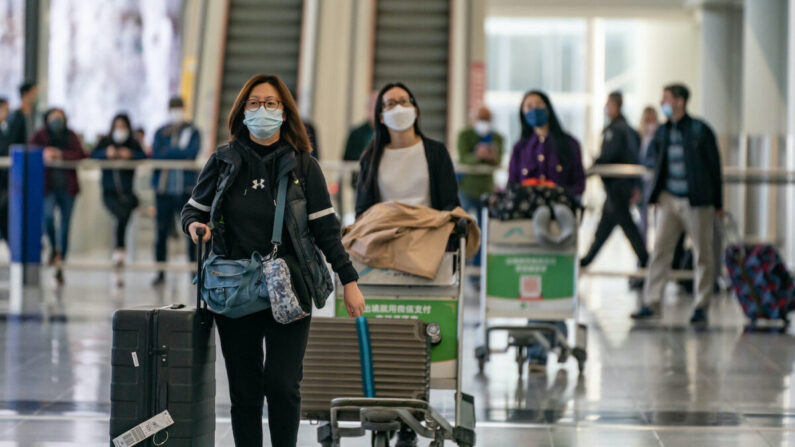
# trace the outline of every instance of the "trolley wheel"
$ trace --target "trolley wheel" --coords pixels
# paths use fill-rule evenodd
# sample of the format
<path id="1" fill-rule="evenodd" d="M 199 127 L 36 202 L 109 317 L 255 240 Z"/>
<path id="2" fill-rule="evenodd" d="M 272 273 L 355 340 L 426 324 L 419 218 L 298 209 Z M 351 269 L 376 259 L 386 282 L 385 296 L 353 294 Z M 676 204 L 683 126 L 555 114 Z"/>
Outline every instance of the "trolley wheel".
<path id="1" fill-rule="evenodd" d="M 389 447 L 390 436 L 388 432 L 372 432 L 372 447 Z"/>
<path id="2" fill-rule="evenodd" d="M 579 347 L 572 348 L 572 354 L 575 358 L 577 360 L 579 373 L 582 374 L 585 368 L 585 363 L 587 359 L 587 352 L 583 348 Z"/>
<path id="3" fill-rule="evenodd" d="M 485 364 L 487 361 L 487 354 L 486 350 L 484 346 L 480 346 L 475 349 L 475 355 L 477 359 L 478 363 L 479 374 L 483 374 L 485 369 Z"/>

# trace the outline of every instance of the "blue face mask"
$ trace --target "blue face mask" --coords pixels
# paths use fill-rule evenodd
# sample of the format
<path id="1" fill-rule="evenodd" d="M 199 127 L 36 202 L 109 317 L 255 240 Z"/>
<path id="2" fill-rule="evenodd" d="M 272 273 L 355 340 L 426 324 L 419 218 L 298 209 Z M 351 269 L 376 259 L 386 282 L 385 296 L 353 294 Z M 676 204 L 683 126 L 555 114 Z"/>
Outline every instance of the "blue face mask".
<path id="1" fill-rule="evenodd" d="M 548 111 L 544 108 L 535 108 L 530 110 L 524 114 L 524 118 L 527 124 L 533 127 L 541 127 L 545 126 L 548 122 Z"/>
<path id="2" fill-rule="evenodd" d="M 283 110 L 269 111 L 261 106 L 259 109 L 251 111 L 247 110 L 244 111 L 245 117 L 243 123 L 256 138 L 261 139 L 267 139 L 273 136 L 279 129 L 283 122 Z"/>
<path id="3" fill-rule="evenodd" d="M 671 118 L 673 114 L 673 110 L 671 105 L 667 103 L 663 103 L 661 106 L 661 110 L 662 114 L 668 118 Z"/>

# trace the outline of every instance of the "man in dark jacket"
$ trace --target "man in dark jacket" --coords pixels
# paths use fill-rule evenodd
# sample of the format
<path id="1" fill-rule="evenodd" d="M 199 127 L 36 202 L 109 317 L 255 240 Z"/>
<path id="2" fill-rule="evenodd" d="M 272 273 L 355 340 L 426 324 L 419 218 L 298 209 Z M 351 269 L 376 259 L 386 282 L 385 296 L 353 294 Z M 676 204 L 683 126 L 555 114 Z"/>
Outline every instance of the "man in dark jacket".
<path id="1" fill-rule="evenodd" d="M 716 214 L 722 215 L 722 178 L 720 156 L 715 136 L 711 128 L 704 122 L 688 115 L 686 109 L 689 91 L 683 84 L 672 84 L 664 88 L 661 108 L 668 121 L 656 131 L 653 143 L 657 159 L 649 203 L 658 205 L 655 249 L 649 266 L 643 307 L 631 316 L 636 319 L 645 319 L 657 316 L 675 247 L 682 232 L 688 233 L 692 241 L 695 272 L 696 307 L 691 320 L 691 324 L 704 324 L 708 321 L 706 312 L 713 294 L 715 266 L 713 255 L 713 227 Z"/>
<path id="2" fill-rule="evenodd" d="M 591 263 L 610 235 L 615 226 L 619 225 L 629 240 L 637 256 L 641 267 L 645 267 L 648 261 L 648 255 L 644 241 L 637 226 L 633 221 L 630 211 L 631 200 L 634 192 L 638 190 L 639 182 L 634 179 L 627 179 L 603 177 L 603 181 L 607 197 L 603 207 L 601 219 L 598 225 L 593 243 L 586 255 L 581 261 L 581 266 L 586 267 Z M 595 164 L 638 164 L 638 158 L 639 136 L 627 123 L 621 112 L 623 102 L 622 93 L 614 92 L 607 97 L 606 112 L 610 122 L 603 132 L 603 139 L 601 153 Z"/>
<path id="3" fill-rule="evenodd" d="M 9 144 L 27 144 L 33 136 L 36 129 L 35 120 L 35 103 L 37 96 L 37 87 L 35 83 L 29 82 L 25 82 L 19 86 L 20 98 L 20 107 L 12 115 L 9 120 Z"/>

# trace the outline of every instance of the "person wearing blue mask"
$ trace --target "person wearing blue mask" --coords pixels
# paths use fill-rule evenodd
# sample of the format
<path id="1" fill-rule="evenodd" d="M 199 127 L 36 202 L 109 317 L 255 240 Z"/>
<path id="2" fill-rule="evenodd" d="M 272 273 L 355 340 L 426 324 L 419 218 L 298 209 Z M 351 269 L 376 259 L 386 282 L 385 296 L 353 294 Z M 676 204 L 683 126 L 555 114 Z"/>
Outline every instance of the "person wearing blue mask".
<path id="1" fill-rule="evenodd" d="M 539 90 L 532 90 L 524 95 L 519 111 L 521 134 L 519 141 L 514 145 L 509 166 L 508 184 L 520 184 L 527 179 L 536 179 L 553 182 L 567 190 L 578 199 L 585 191 L 585 177 L 580 146 L 577 140 L 563 129 L 548 96 Z M 543 347 L 537 344 L 529 347 L 527 353 L 531 371 L 538 371 L 546 369 L 547 353 Z M 567 333 L 565 322 L 555 321 L 551 323 L 556 325 L 563 334 Z M 530 320 L 534 323 L 540 321 Z"/>
<path id="2" fill-rule="evenodd" d="M 168 238 L 174 227 L 174 220 L 189 197 L 190 192 L 196 181 L 196 172 L 192 170 L 154 170 L 152 178 L 152 185 L 156 192 L 155 200 L 157 229 L 155 247 L 155 257 L 157 262 L 166 262 Z M 169 123 L 157 130 L 152 147 L 152 158 L 164 160 L 195 160 L 200 150 L 201 138 L 200 133 L 197 128 L 185 119 L 183 99 L 174 96 L 169 102 Z M 165 282 L 165 275 L 164 271 L 159 271 L 152 286 L 162 286 Z M 195 261 L 195 248 L 190 240 L 187 240 L 188 256 L 191 261 Z"/>
<path id="3" fill-rule="evenodd" d="M 358 276 L 342 244 L 340 224 L 332 205 L 323 173 L 317 161 L 311 155 L 311 144 L 295 103 L 286 86 L 277 76 L 262 74 L 251 78 L 240 91 L 228 117 L 230 141 L 218 148 L 202 170 L 192 194 L 182 212 L 182 230 L 198 243 L 198 228 L 205 229 L 204 241 L 212 240 L 211 254 L 227 259 L 250 259 L 254 252 L 271 253 L 279 171 L 289 176 L 286 193 L 287 211 L 284 217 L 283 238 L 275 254 L 290 266 L 292 285 L 302 305 L 322 307 L 332 288 L 326 262 L 330 264 L 343 285 L 344 301 L 350 317 L 361 316 L 366 305 L 357 284 Z M 300 387 L 311 316 L 287 324 L 277 323 L 269 306 L 264 310 L 237 318 L 214 314 L 218 330 L 230 386 L 232 429 L 235 446 L 263 446 L 262 422 L 264 398 L 267 398 L 271 445 L 277 446 L 296 446 L 300 418 Z M 316 255 L 318 248 L 325 256 L 325 262 Z"/>
<path id="4" fill-rule="evenodd" d="M 564 131 L 548 96 L 540 91 L 534 90 L 525 94 L 521 103 L 519 113 L 521 136 L 518 142 L 514 145 L 509 166 L 509 183 L 519 184 L 526 179 L 532 178 L 551 181 L 567 190 L 576 197 L 581 197 L 585 189 L 585 176 L 579 142 L 572 136 Z"/>
<path id="5" fill-rule="evenodd" d="M 723 201 L 722 176 L 719 150 L 714 133 L 707 123 L 687 114 L 687 104 L 690 94 L 688 88 L 681 84 L 671 84 L 664 88 L 660 109 L 668 121 L 656 131 L 650 150 L 656 155 L 654 178 L 648 203 L 657 205 L 658 212 L 656 228 L 656 238 L 645 285 L 643 306 L 631 316 L 635 319 L 647 319 L 659 316 L 662 297 L 677 243 L 683 231 L 693 241 L 696 304 L 690 323 L 702 325 L 707 323 L 707 310 L 713 294 L 716 265 L 714 253 L 714 232 L 715 215 L 722 215 Z"/>

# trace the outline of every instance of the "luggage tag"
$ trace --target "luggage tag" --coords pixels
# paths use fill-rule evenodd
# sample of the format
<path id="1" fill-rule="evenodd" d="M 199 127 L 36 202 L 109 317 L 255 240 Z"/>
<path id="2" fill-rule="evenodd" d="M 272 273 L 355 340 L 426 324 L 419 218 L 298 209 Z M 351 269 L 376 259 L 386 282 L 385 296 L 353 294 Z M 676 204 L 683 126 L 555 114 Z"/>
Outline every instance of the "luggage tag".
<path id="1" fill-rule="evenodd" d="M 174 422 L 167 410 L 134 427 L 130 430 L 113 439 L 113 443 L 115 447 L 130 447 L 140 443 L 150 437 L 155 435 L 161 431 L 174 424 Z M 162 445 L 165 441 L 161 443 L 155 445 Z M 166 439 L 168 438 L 166 432 Z"/>

